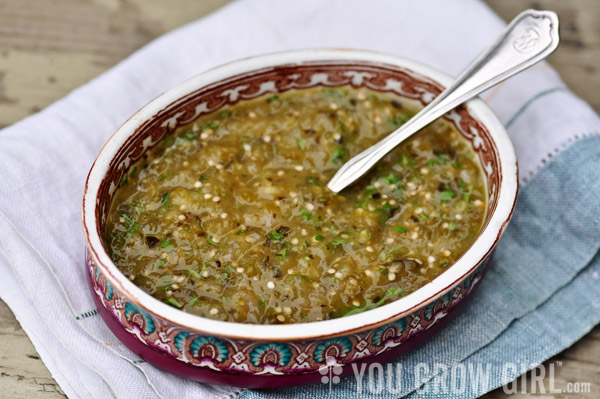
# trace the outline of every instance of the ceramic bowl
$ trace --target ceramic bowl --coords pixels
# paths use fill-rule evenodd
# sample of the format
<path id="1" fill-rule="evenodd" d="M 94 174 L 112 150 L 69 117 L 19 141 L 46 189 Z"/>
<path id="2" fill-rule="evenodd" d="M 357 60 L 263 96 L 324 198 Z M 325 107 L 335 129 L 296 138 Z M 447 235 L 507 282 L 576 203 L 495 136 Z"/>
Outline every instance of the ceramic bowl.
<path id="1" fill-rule="evenodd" d="M 489 197 L 488 211 L 482 230 L 474 243 L 459 260 L 431 282 L 400 300 L 363 313 L 331 320 L 284 325 L 254 325 L 212 320 L 180 311 L 150 296 L 124 276 L 110 259 L 103 241 L 106 220 L 113 195 L 126 170 L 167 134 L 202 115 L 239 102 L 266 94 L 320 86 L 334 87 L 348 85 L 384 92 L 391 92 L 426 105 L 452 80 L 447 75 L 417 62 L 395 56 L 365 51 L 343 50 L 307 50 L 278 53 L 240 60 L 205 72 L 168 91 L 145 106 L 120 127 L 105 145 L 91 169 L 86 183 L 83 201 L 83 225 L 87 246 L 86 266 L 92 295 L 103 319 L 115 335 L 138 356 L 157 367 L 190 379 L 211 383 L 251 387 L 276 387 L 319 382 L 324 369 L 333 365 L 342 366 L 342 376 L 352 372 L 351 363 L 387 361 L 410 349 L 443 326 L 473 292 L 482 278 L 487 261 L 510 219 L 517 196 L 517 164 L 513 147 L 504 128 L 489 108 L 479 99 L 472 100 L 445 116 L 469 142 L 482 165 Z"/>

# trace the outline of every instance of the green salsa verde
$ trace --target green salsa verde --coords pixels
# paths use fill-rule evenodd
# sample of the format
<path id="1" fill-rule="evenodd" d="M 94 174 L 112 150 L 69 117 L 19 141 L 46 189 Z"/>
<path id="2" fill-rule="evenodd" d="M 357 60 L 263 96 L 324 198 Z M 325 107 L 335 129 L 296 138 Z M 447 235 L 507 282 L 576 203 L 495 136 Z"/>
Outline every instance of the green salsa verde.
<path id="1" fill-rule="evenodd" d="M 448 268 L 470 247 L 480 230 L 486 211 L 486 190 L 478 160 L 468 144 L 449 122 L 439 119 L 392 151 L 359 181 L 339 194 L 329 191 L 325 185 L 346 160 L 380 140 L 411 117 L 417 108 L 392 94 L 345 87 L 299 90 L 246 101 L 200 118 L 166 137 L 129 170 L 114 197 L 105 233 L 111 257 L 123 273 L 151 295 L 183 311 L 220 320 L 263 324 L 304 322 L 329 319 L 365 311 L 403 297 L 426 284 Z"/>

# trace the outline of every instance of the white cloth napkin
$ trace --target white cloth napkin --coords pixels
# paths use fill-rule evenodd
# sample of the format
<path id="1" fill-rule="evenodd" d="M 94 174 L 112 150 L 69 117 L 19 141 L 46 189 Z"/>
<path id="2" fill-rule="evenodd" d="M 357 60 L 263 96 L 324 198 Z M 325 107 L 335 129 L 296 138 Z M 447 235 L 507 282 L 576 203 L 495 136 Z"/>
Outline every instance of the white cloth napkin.
<path id="1" fill-rule="evenodd" d="M 211 67 L 246 56 L 282 50 L 315 47 L 342 47 L 378 50 L 412 58 L 456 75 L 501 33 L 504 23 L 478 0 L 447 1 L 435 0 L 421 2 L 392 0 L 348 1 L 239 0 L 203 19 L 176 30 L 152 42 L 115 67 L 39 113 L 0 132 L 0 297 L 10 306 L 58 383 L 70 398 L 186 398 L 233 398 L 241 389 L 198 384 L 163 372 L 143 362 L 115 339 L 97 314 L 87 287 L 84 260 L 84 245 L 80 223 L 80 203 L 85 177 L 100 148 L 118 126 L 149 100 L 183 80 Z M 548 158 L 578 138 L 574 134 L 600 132 L 600 122 L 590 107 L 569 92 L 555 72 L 546 64 L 540 64 L 483 95 L 508 127 L 518 154 L 523 182 L 545 163 Z M 547 118 L 551 110 L 571 110 L 571 119 Z"/>

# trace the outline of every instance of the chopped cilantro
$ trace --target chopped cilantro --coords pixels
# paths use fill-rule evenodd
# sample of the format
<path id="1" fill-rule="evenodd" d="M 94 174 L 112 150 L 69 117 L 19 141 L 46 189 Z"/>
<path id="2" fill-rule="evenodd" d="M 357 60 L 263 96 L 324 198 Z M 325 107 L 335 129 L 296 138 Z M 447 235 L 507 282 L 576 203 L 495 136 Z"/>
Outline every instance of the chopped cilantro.
<path id="1" fill-rule="evenodd" d="M 193 269 L 187 269 L 190 274 L 191 275 L 195 278 L 197 279 L 204 280 L 204 277 L 203 277 L 197 272 Z"/>
<path id="2" fill-rule="evenodd" d="M 191 130 L 190 130 L 185 134 L 185 138 L 190 141 L 194 140 L 196 138 L 196 134 Z"/>
<path id="3" fill-rule="evenodd" d="M 310 215 L 307 210 L 303 210 L 301 211 L 301 215 L 306 221 L 310 221 Z"/>
<path id="4" fill-rule="evenodd" d="M 346 244 L 346 240 L 345 240 L 341 238 L 337 238 L 330 244 L 336 248 L 341 245 Z"/>
<path id="5" fill-rule="evenodd" d="M 136 234 L 139 228 L 139 224 L 126 214 L 122 212 L 122 217 L 124 218 L 127 223 L 126 228 L 126 237 L 130 239 L 131 238 Z"/>
<path id="6" fill-rule="evenodd" d="M 169 193 L 166 193 L 162 195 L 161 200 L 161 206 L 164 207 L 168 207 L 169 205 Z"/>
<path id="7" fill-rule="evenodd" d="M 338 162 L 343 161 L 346 156 L 346 152 L 341 148 L 337 148 L 334 153 L 332 157 L 331 162 L 336 163 L 340 163 Z"/>
<path id="8" fill-rule="evenodd" d="M 166 240 L 161 243 L 160 247 L 164 249 L 165 248 L 169 247 L 171 244 L 172 243 L 168 240 Z"/>
<path id="9" fill-rule="evenodd" d="M 467 201 L 471 200 L 470 199 L 473 188 L 473 184 L 469 184 L 467 185 L 461 178 L 460 181 L 460 186 L 463 198 Z"/>
<path id="10" fill-rule="evenodd" d="M 403 233 L 407 231 L 408 230 L 404 227 L 400 226 L 394 226 L 394 230 L 398 232 Z"/>
<path id="11" fill-rule="evenodd" d="M 173 297 L 172 297 L 165 299 L 164 302 L 170 305 L 178 308 L 182 308 L 183 306 L 183 304 L 182 304 Z"/>
<path id="12" fill-rule="evenodd" d="M 287 249 L 285 248 L 283 249 L 277 253 L 277 256 L 284 257 L 285 257 L 287 253 Z"/>
<path id="13" fill-rule="evenodd" d="M 456 196 L 456 192 L 450 189 L 446 189 L 440 193 L 440 200 L 443 201 L 448 201 Z"/>
<path id="14" fill-rule="evenodd" d="M 304 151 L 305 149 L 306 151 L 306 140 L 302 139 L 297 139 L 297 143 L 300 149 Z"/>
<path id="15" fill-rule="evenodd" d="M 325 238 L 320 234 L 318 234 L 315 236 L 315 240 L 320 241 L 321 241 Z"/>
<path id="16" fill-rule="evenodd" d="M 209 235 L 208 237 L 207 235 L 206 242 L 213 246 L 218 247 L 218 244 L 212 240 L 213 236 L 213 235 Z"/>
<path id="17" fill-rule="evenodd" d="M 193 307 L 198 300 L 199 300 L 198 296 L 194 294 L 192 297 L 193 298 L 189 301 L 188 306 L 192 307 L 192 305 Z"/>
<path id="18" fill-rule="evenodd" d="M 268 102 L 271 102 L 279 100 L 279 96 L 276 94 L 272 96 L 267 99 Z"/>
<path id="19" fill-rule="evenodd" d="M 403 249 L 405 247 L 402 245 L 398 245 L 383 251 L 379 254 L 379 258 L 383 261 L 384 261 L 395 254 L 397 252 Z M 386 273 L 387 275 L 387 269 L 386 271 L 385 275 Z M 381 268 L 380 271 L 381 273 Z"/>
<path id="20" fill-rule="evenodd" d="M 165 259 L 161 259 L 157 264 L 157 268 L 161 268 L 166 262 Z"/>
<path id="21" fill-rule="evenodd" d="M 391 287 L 387 289 L 386 294 L 388 297 L 391 296 L 404 296 L 404 290 L 400 287 Z"/>
<path id="22" fill-rule="evenodd" d="M 382 176 L 381 178 L 389 184 L 394 184 L 401 180 L 400 177 L 391 175 L 387 176 Z"/>
<path id="23" fill-rule="evenodd" d="M 268 238 L 269 238 L 275 242 L 278 243 L 280 242 L 281 238 L 283 238 L 283 234 L 280 233 L 276 231 L 267 234 Z"/>
<path id="24" fill-rule="evenodd" d="M 450 224 L 449 222 L 448 228 L 450 231 L 454 231 L 455 230 L 457 226 L 456 227 L 456 223 L 452 222 Z"/>

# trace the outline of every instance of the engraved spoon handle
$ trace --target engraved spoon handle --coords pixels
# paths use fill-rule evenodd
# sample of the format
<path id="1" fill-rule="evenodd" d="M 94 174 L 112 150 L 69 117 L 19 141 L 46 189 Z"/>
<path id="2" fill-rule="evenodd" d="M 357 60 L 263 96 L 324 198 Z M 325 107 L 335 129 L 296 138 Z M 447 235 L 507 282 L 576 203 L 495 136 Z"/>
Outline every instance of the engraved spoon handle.
<path id="1" fill-rule="evenodd" d="M 525 10 L 516 17 L 492 46 L 485 51 L 445 90 L 429 104 L 407 122 L 380 141 L 352 158 L 342 166 L 328 183 L 328 188 L 337 193 L 355 181 L 364 174 L 385 155 L 409 137 L 457 106 L 495 85 L 542 60 L 554 51 L 559 43 L 558 16 L 552 11 Z"/>

